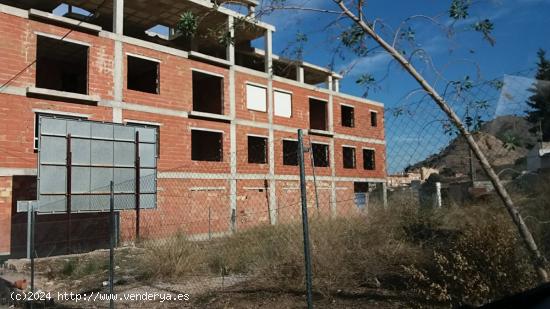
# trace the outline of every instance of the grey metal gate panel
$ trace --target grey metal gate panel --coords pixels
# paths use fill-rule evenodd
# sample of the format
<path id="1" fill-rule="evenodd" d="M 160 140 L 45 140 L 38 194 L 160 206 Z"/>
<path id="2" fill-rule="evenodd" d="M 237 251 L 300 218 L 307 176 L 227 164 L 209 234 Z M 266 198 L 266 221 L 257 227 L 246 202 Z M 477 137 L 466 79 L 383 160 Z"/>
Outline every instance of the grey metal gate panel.
<path id="1" fill-rule="evenodd" d="M 114 181 L 115 205 L 116 210 L 136 209 L 136 201 L 139 201 L 139 207 L 148 209 L 156 207 L 157 181 L 157 129 L 149 127 L 126 126 L 121 124 L 95 122 L 73 119 L 64 119 L 41 115 L 39 119 L 39 154 L 38 171 L 39 213 L 65 213 L 70 206 L 70 212 L 100 212 L 109 210 L 110 181 Z M 138 167 L 140 173 L 139 192 L 136 188 L 136 177 Z M 136 152 L 138 152 L 140 165 L 136 165 Z"/>

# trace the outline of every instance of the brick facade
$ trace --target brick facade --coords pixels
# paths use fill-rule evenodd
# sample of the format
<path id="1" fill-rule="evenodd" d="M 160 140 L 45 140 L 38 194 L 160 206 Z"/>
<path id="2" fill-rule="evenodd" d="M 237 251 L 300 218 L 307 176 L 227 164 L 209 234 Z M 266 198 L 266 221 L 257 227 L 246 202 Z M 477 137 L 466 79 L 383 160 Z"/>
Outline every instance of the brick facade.
<path id="1" fill-rule="evenodd" d="M 0 254 L 5 254 L 10 252 L 11 223 L 12 197 L 12 177 L 0 177 Z"/>
<path id="2" fill-rule="evenodd" d="M 301 127 L 307 132 L 309 125 L 309 97 L 325 100 L 330 111 L 333 136 L 309 135 L 305 140 L 330 145 L 330 166 L 316 168 L 320 203 L 318 213 L 323 215 L 348 214 L 356 210 L 352 199 L 354 181 L 384 182 L 386 176 L 383 108 L 381 104 L 282 78 L 271 78 L 269 74 L 239 67 L 213 64 L 146 47 L 152 45 L 122 43 L 124 85 L 122 90 L 123 102 L 115 102 L 115 39 L 108 33 L 92 34 L 68 29 L 57 24 L 34 20 L 22 16 L 26 11 L 14 9 L 16 13 L 0 13 L 0 41 L 9 43 L 0 45 L 0 85 L 6 85 L 0 92 L 0 254 L 10 251 L 10 229 L 12 222 L 12 176 L 32 174 L 37 164 L 37 156 L 34 147 L 35 113 L 41 111 L 62 112 L 83 115 L 92 120 L 112 122 L 121 108 L 121 121 L 138 121 L 160 124 L 160 149 L 158 190 L 158 209 L 141 211 L 141 232 L 143 237 L 165 237 L 179 231 L 196 235 L 225 233 L 233 229 L 244 229 L 260 224 L 270 224 L 273 215 L 280 222 L 300 218 L 298 167 L 283 164 L 282 144 L 284 139 L 296 139 L 296 130 Z M 26 95 L 26 88 L 35 86 L 36 56 L 36 42 L 39 35 L 63 37 L 89 46 L 88 69 L 88 95 L 98 96 L 101 100 L 96 104 L 86 104 Z M 230 120 L 221 121 L 188 117 L 193 108 L 192 70 L 212 73 L 223 78 L 223 114 Z M 246 83 L 261 85 L 268 89 L 281 90 L 292 93 L 292 117 L 286 118 L 246 109 Z M 159 61 L 159 94 L 152 94 L 127 89 L 127 55 L 138 55 Z M 191 129 L 210 129 L 223 133 L 223 160 L 219 162 L 193 161 L 191 157 Z M 247 135 L 264 136 L 272 143 L 274 156 L 269 156 L 266 164 L 248 163 Z M 120 236 L 124 240 L 134 239 L 135 215 L 133 211 L 121 212 Z M 340 119 L 340 104 L 354 106 L 356 126 L 352 128 L 342 127 Z M 343 169 L 342 146 L 356 146 L 356 169 Z M 376 170 L 363 170 L 362 148 L 374 149 L 376 154 Z M 378 126 L 372 127 L 370 121 L 370 111 L 378 112 Z M 312 167 L 310 159 L 306 153 L 306 173 L 311 176 Z M 310 207 L 314 207 L 312 200 L 313 184 L 308 181 Z M 233 159 L 236 163 L 235 167 L 230 166 Z"/>

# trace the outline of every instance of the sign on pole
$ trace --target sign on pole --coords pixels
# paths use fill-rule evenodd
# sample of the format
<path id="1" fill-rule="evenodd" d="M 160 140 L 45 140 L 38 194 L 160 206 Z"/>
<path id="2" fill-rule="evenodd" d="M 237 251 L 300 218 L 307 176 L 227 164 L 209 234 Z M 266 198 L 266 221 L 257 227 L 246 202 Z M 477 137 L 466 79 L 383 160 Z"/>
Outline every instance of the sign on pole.
<path id="1" fill-rule="evenodd" d="M 53 118 L 48 116 L 40 116 L 39 121 L 38 189 L 39 213 L 53 213 L 104 212 L 109 211 L 110 191 L 110 182 L 114 181 L 115 210 L 151 209 L 156 207 L 157 179 L 157 129 L 152 127 L 140 127 L 72 119 Z"/>

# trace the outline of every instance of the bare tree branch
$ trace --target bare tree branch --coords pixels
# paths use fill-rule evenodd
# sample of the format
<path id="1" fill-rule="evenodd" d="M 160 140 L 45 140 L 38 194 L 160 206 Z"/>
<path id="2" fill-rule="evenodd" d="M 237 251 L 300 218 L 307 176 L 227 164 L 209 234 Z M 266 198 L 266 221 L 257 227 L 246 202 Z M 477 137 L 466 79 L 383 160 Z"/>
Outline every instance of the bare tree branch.
<path id="1" fill-rule="evenodd" d="M 337 11 L 326 9 L 308 7 L 294 6 L 270 6 L 269 5 L 268 10 L 292 10 L 309 11 L 321 13 L 325 13 L 341 15 L 342 13 L 341 11 Z"/>
<path id="2" fill-rule="evenodd" d="M 438 21 L 435 17 L 431 17 L 426 15 L 413 15 L 403 20 L 395 32 L 393 41 L 392 42 L 392 47 L 394 47 L 395 48 L 398 37 L 401 32 L 402 27 L 409 22 L 414 19 L 425 19 L 438 26 L 442 28 L 446 28 L 445 26 Z"/>
<path id="3" fill-rule="evenodd" d="M 514 204 L 508 192 L 499 179 L 488 160 L 471 134 L 467 129 L 458 116 L 445 100 L 423 77 L 407 59 L 392 46 L 376 33 L 372 29 L 366 22 L 359 19 L 346 5 L 342 0 L 333 0 L 342 10 L 347 16 L 359 26 L 372 38 L 394 57 L 402 66 L 426 91 L 434 101 L 447 116 L 452 123 L 465 138 L 469 146 L 479 161 L 481 166 L 494 186 L 495 190 L 502 200 L 510 216 L 518 229 L 519 233 L 531 255 L 536 270 L 541 280 L 544 282 L 549 282 L 548 274 L 545 268 L 547 263 L 546 259 L 541 253 L 532 235 L 523 218 Z"/>

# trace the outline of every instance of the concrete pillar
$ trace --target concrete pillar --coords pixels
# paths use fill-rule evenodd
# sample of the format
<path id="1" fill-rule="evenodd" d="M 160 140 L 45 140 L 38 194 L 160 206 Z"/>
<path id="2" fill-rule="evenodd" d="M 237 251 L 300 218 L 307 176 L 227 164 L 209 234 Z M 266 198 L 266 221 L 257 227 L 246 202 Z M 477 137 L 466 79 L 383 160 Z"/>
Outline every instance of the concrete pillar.
<path id="1" fill-rule="evenodd" d="M 231 219 L 233 214 L 237 214 L 237 148 L 237 142 L 236 138 L 237 134 L 236 130 L 236 126 L 233 121 L 230 125 L 230 169 L 231 177 L 229 181 L 230 193 L 230 211 L 229 215 Z M 235 226 L 231 225 L 231 230 L 235 230 Z"/>
<path id="2" fill-rule="evenodd" d="M 277 212 L 278 204 L 277 206 L 276 187 L 276 182 L 274 178 L 273 176 L 269 181 L 269 201 L 270 221 L 271 225 L 275 225 L 278 221 Z"/>
<path id="3" fill-rule="evenodd" d="M 226 51 L 226 57 L 231 65 L 229 69 L 229 115 L 232 120 L 235 119 L 236 111 L 236 98 L 235 94 L 236 92 L 235 71 L 234 67 L 235 61 L 235 48 L 233 39 L 235 35 L 234 26 L 234 20 L 233 16 L 228 16 L 227 23 L 227 30 L 231 38 Z M 231 121 L 230 126 L 230 168 L 231 178 L 229 182 L 230 190 L 230 216 L 237 213 L 237 138 L 236 125 L 234 121 Z M 239 227 L 237 226 L 232 226 L 233 229 Z M 236 221 L 234 224 L 237 225 Z"/>
<path id="4" fill-rule="evenodd" d="M 334 130 L 334 102 L 333 95 L 331 94 L 329 94 L 328 107 L 327 105 L 328 123 L 328 131 L 333 132 Z M 330 75 L 328 79 L 327 77 L 328 86 L 332 84 L 332 78 Z"/>
<path id="5" fill-rule="evenodd" d="M 276 193 L 275 170 L 274 132 L 273 123 L 274 110 L 273 89 L 273 83 L 272 78 L 273 76 L 272 32 L 271 30 L 266 30 L 265 35 L 265 71 L 268 75 L 267 92 L 267 104 L 269 133 L 268 144 L 269 175 L 269 202 L 270 220 L 271 224 L 276 224 L 277 220 L 277 202 Z"/>
<path id="6" fill-rule="evenodd" d="M 249 5 L 248 8 L 248 16 L 251 17 L 255 17 L 255 6 L 251 5 Z"/>
<path id="7" fill-rule="evenodd" d="M 335 150 L 335 146 L 334 139 L 330 139 L 329 150 L 329 156 L 331 172 L 332 179 L 330 185 L 331 183 L 330 208 L 332 218 L 337 216 L 337 198 L 336 183 L 334 179 L 336 177 L 336 173 Z"/>
<path id="8" fill-rule="evenodd" d="M 440 182 L 436 182 L 435 185 L 436 191 L 435 189 L 434 207 L 437 208 L 441 208 L 442 206 L 441 186 L 441 184 Z"/>
<path id="9" fill-rule="evenodd" d="M 113 33 L 117 35 L 114 44 L 113 84 L 113 88 L 114 101 L 119 102 L 123 102 L 124 74 L 124 69 L 123 62 L 124 64 L 123 45 L 121 39 L 123 32 L 124 8 L 124 0 L 113 0 Z M 122 123 L 122 119 L 123 117 L 121 108 L 115 107 L 113 110 L 113 117 L 112 121 L 116 123 Z"/>
<path id="10" fill-rule="evenodd" d="M 329 90 L 333 90 L 333 80 L 332 75 L 330 75 L 328 76 L 327 77 L 325 84 L 326 82 L 326 88 Z"/>
<path id="11" fill-rule="evenodd" d="M 269 202 L 270 220 L 271 224 L 276 224 L 277 220 L 277 202 L 276 193 L 275 170 L 275 165 L 276 157 L 275 159 L 274 140 L 275 140 L 273 124 L 274 107 L 273 92 L 273 85 L 271 75 L 269 75 L 268 84 L 268 96 L 267 94 L 268 102 L 268 117 L 269 125 L 268 150 L 269 172 Z"/>
<path id="12" fill-rule="evenodd" d="M 296 71 L 297 75 L 296 80 L 301 83 L 304 83 L 304 69 L 301 65 L 297 65 L 296 67 Z"/>
<path id="13" fill-rule="evenodd" d="M 381 189 L 381 197 L 384 209 L 388 207 L 387 192 L 387 184 L 388 183 L 385 182 L 381 183 L 382 188 Z"/>
<path id="14" fill-rule="evenodd" d="M 272 31 L 270 30 L 266 30 L 265 35 L 265 72 L 269 74 L 271 77 L 272 73 L 272 67 L 273 69 L 272 61 Z"/>
<path id="15" fill-rule="evenodd" d="M 335 92 L 339 92 L 340 91 L 339 86 L 339 79 L 335 78 L 333 80 L 333 86 L 332 90 Z"/>
<path id="16" fill-rule="evenodd" d="M 336 177 L 335 144 L 334 139 L 330 139 L 329 151 L 329 155 L 332 180 L 331 181 L 331 213 L 334 218 L 337 214 L 337 200 L 336 183 L 334 179 Z M 333 132 L 334 128 L 333 110 L 334 100 L 332 93 L 329 93 L 327 108 L 328 113 L 328 131 Z M 332 76 L 329 75 L 327 78 L 327 84 L 329 90 L 332 83 Z"/>
<path id="17" fill-rule="evenodd" d="M 124 0 L 113 0 L 113 33 L 121 35 L 123 34 L 123 28 L 124 6 Z"/>
<path id="18" fill-rule="evenodd" d="M 118 107 L 113 107 L 112 110 L 112 121 L 115 123 L 122 123 L 123 121 L 122 108 Z"/>
<path id="19" fill-rule="evenodd" d="M 226 53 L 227 59 L 232 64 L 236 63 L 235 62 L 235 49 L 234 40 L 233 40 L 235 36 L 234 25 L 234 17 L 232 16 L 228 16 L 227 26 L 227 30 L 231 39 L 230 40 L 230 44 L 228 44 Z"/>

